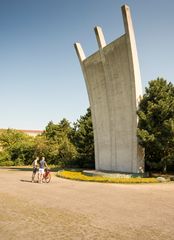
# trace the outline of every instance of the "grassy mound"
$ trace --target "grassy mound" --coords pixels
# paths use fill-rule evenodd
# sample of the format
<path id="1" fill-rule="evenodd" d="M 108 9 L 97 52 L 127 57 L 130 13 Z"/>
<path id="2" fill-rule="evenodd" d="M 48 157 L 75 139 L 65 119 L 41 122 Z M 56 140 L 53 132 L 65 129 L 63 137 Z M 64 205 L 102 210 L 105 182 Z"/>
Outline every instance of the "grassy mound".
<path id="1" fill-rule="evenodd" d="M 155 178 L 144 178 L 138 177 L 132 178 L 134 177 L 126 178 L 118 178 L 114 177 L 98 176 L 86 176 L 82 171 L 78 171 L 62 170 L 57 173 L 58 178 L 59 177 L 60 177 L 73 180 L 87 181 L 92 182 L 96 182 L 113 183 L 127 183 L 125 184 L 132 183 L 158 183 L 159 181 Z"/>

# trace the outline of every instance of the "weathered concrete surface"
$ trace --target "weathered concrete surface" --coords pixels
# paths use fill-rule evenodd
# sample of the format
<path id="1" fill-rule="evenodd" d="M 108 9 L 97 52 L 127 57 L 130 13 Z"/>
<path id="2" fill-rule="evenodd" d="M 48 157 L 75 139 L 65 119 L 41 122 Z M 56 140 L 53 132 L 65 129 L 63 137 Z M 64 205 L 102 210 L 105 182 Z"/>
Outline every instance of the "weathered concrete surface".
<path id="1" fill-rule="evenodd" d="M 95 158 L 96 170 L 103 170 L 138 173 L 140 167 L 144 168 L 143 155 L 139 147 L 136 135 L 137 127 L 137 117 L 136 112 L 139 98 L 142 94 L 141 81 L 138 60 L 134 33 L 130 13 L 128 6 L 123 6 L 122 11 L 125 29 L 125 34 L 111 43 L 106 45 L 103 33 L 100 27 L 96 27 L 95 30 L 97 40 L 99 47 L 99 51 L 86 58 L 84 53 L 79 43 L 75 44 L 75 47 L 79 58 L 85 79 L 91 107 L 94 131 L 95 151 Z"/>

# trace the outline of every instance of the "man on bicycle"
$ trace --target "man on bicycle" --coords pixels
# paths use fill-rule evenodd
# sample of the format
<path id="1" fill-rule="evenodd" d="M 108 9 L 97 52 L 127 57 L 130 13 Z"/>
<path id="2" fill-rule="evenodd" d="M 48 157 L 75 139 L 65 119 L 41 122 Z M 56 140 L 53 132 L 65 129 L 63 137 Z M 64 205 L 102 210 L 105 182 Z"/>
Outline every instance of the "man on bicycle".
<path id="1" fill-rule="evenodd" d="M 45 167 L 48 168 L 48 166 L 45 160 L 45 156 L 44 158 L 43 156 L 39 164 L 39 183 L 42 183 L 44 172 Z"/>

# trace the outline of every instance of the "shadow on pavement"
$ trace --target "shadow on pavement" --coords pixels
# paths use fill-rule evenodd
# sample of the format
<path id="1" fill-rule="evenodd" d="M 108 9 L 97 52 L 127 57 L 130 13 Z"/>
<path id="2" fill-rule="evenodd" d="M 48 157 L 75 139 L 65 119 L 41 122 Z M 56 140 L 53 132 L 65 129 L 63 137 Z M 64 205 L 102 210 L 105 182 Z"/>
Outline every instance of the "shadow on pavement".
<path id="1" fill-rule="evenodd" d="M 22 179 L 19 181 L 23 182 L 27 182 L 32 183 L 32 181 L 30 180 L 26 180 Z"/>
<path id="2" fill-rule="evenodd" d="M 0 169 L 2 169 L 3 171 L 3 169 L 11 171 L 32 171 L 32 167 L 0 167 Z"/>

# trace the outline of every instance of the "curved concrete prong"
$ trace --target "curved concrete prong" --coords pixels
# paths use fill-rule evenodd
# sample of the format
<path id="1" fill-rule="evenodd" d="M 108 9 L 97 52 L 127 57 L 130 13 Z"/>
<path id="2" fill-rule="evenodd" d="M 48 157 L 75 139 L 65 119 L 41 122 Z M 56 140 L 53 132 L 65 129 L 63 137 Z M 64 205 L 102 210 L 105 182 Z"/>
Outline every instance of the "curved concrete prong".
<path id="1" fill-rule="evenodd" d="M 74 46 L 78 57 L 80 62 L 83 62 L 84 61 L 86 57 L 80 43 L 75 43 Z"/>
<path id="2" fill-rule="evenodd" d="M 133 26 L 132 22 L 130 9 L 129 6 L 125 5 L 124 5 L 120 8 L 122 9 L 122 13 L 124 24 L 125 32 L 129 34 L 133 31 Z"/>
<path id="3" fill-rule="evenodd" d="M 99 48 L 102 48 L 106 46 L 106 44 L 103 32 L 101 27 L 97 26 L 94 28 L 95 33 Z"/>
<path id="4" fill-rule="evenodd" d="M 125 5 L 124 5 L 120 8 L 122 8 L 122 13 L 124 24 L 125 31 L 127 36 L 127 44 L 131 46 L 129 48 L 129 52 L 130 64 L 132 61 L 132 66 L 130 67 L 134 70 L 132 72 L 134 76 L 134 79 L 136 91 L 136 103 L 137 107 L 138 107 L 140 96 L 142 96 L 141 76 L 140 73 L 138 57 L 136 45 L 135 35 L 133 25 L 131 16 L 131 12 L 129 6 Z"/>

